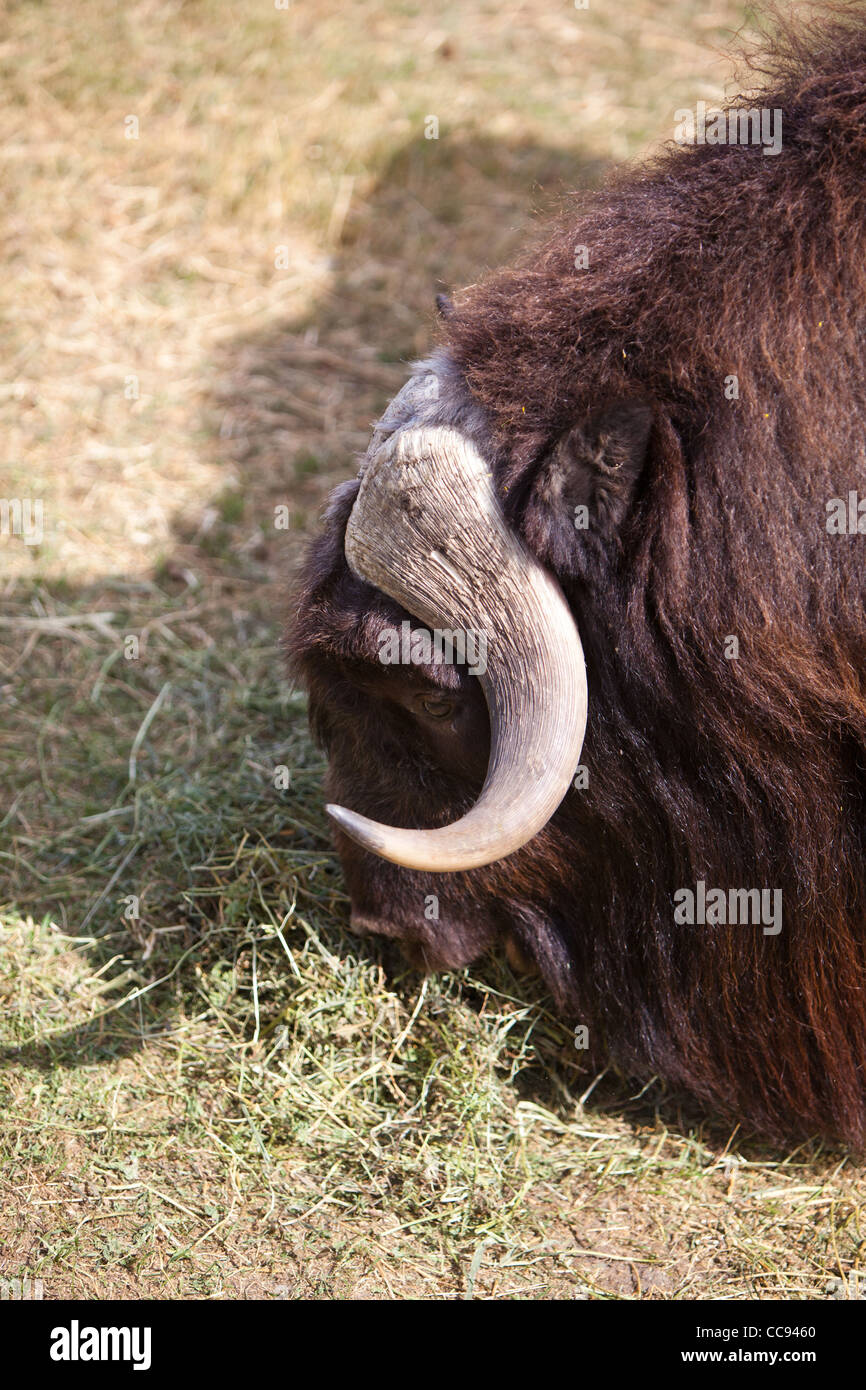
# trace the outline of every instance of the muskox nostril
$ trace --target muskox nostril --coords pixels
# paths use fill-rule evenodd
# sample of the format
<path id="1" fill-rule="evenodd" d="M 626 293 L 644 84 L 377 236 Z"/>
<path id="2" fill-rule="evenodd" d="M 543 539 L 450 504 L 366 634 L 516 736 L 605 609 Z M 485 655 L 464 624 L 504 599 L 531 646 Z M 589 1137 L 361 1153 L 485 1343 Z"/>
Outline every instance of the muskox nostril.
<path id="1" fill-rule="evenodd" d="M 516 974 L 529 975 L 535 975 L 539 974 L 536 962 L 527 954 L 514 936 L 508 936 L 505 940 L 505 954 L 512 969 Z"/>

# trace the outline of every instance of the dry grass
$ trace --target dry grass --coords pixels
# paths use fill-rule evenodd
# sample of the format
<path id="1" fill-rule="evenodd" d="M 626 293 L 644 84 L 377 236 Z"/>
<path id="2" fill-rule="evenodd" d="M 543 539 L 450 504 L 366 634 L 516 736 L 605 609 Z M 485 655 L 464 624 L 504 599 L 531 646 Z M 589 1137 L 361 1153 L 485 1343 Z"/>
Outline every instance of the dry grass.
<path id="1" fill-rule="evenodd" d="M 533 0 L 511 5 L 320 4 L 290 8 L 144 3 L 115 10 L 88 0 L 77 8 L 18 6 L 0 48 L 7 274 L 0 289 L 7 373 L 0 400 L 5 439 L 0 495 L 44 498 L 47 533 L 38 548 L 0 539 L 0 762 L 0 1027 L 0 1274 L 42 1276 L 47 1296 L 747 1298 L 856 1297 L 863 1259 L 863 1174 L 843 1155 L 813 1147 L 782 1154 L 715 1130 L 654 1084 L 635 1098 L 621 1078 L 585 1076 L 567 1032 L 502 962 L 423 982 L 383 946 L 360 946 L 346 931 L 346 901 L 321 814 L 321 761 L 306 735 L 303 702 L 284 685 L 275 643 L 297 549 L 333 481 L 345 475 L 409 357 L 427 346 L 434 288 L 462 282 L 515 252 L 539 210 L 670 132 L 673 107 L 719 98 L 729 69 L 713 48 L 743 17 L 739 4 L 651 0 L 582 12 Z M 440 140 L 422 138 L 426 115 L 440 116 Z M 276 505 L 291 509 L 291 529 L 274 529 Z M 290 768 L 291 787 L 275 789 L 274 767 Z M 128 115 L 139 118 L 138 140 L 123 136 Z"/>

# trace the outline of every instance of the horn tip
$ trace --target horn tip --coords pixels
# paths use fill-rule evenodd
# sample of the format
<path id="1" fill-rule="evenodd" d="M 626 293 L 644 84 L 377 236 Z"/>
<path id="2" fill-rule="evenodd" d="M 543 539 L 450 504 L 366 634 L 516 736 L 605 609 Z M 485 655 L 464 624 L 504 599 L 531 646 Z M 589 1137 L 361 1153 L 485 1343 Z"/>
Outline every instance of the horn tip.
<path id="1" fill-rule="evenodd" d="M 365 848 L 375 851 L 381 848 L 380 838 L 375 835 L 373 822 L 361 815 L 336 804 L 326 804 L 325 811 L 338 827 Z"/>

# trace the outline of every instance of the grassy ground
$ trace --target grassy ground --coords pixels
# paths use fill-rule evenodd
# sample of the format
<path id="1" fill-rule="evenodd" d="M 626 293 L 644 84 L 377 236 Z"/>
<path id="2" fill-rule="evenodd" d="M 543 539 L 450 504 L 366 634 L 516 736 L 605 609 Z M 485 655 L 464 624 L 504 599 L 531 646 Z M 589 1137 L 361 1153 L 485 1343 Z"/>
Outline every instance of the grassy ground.
<path id="1" fill-rule="evenodd" d="M 47 1297 L 343 1297 L 812 1298 L 856 1296 L 864 1252 L 864 1174 L 844 1155 L 814 1146 L 783 1154 L 716 1130 L 653 1083 L 637 1096 L 617 1076 L 590 1077 L 543 996 L 493 960 L 471 972 L 422 980 L 385 946 L 361 945 L 346 932 L 346 898 L 321 815 L 321 758 L 307 737 L 302 699 L 285 684 L 276 643 L 300 546 L 332 484 L 351 470 L 370 423 L 429 339 L 433 292 L 508 258 L 564 190 L 592 185 L 609 165 L 671 135 L 674 108 L 721 97 L 729 68 L 718 50 L 745 12 L 729 0 L 644 0 L 583 10 L 531 0 L 509 6 L 391 3 L 231 6 L 208 0 L 114 8 L 86 0 L 76 7 L 13 6 L 0 47 L 4 241 L 0 496 L 44 498 L 42 545 L 0 537 L 0 1277 L 40 1276 Z M 439 140 L 423 138 L 428 115 L 440 118 Z"/>

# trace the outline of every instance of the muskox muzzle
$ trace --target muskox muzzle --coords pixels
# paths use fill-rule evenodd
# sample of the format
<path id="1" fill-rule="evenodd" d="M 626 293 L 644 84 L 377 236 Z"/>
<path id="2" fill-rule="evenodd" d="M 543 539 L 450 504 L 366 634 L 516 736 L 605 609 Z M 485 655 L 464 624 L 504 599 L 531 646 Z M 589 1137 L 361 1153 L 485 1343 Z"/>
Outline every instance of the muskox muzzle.
<path id="1" fill-rule="evenodd" d="M 346 532 L 345 553 L 350 568 L 430 627 L 482 631 L 487 640 L 487 671 L 479 676 L 490 716 L 491 750 L 486 779 L 477 803 L 454 824 L 434 829 L 394 828 L 333 804 L 326 809 L 340 827 L 366 849 L 399 865 L 430 872 L 452 872 L 487 865 L 519 849 L 544 827 L 569 789 L 579 760 L 586 725 L 587 701 L 585 665 L 579 635 L 565 598 L 553 577 L 530 555 L 504 521 L 486 462 L 464 435 L 449 428 L 407 428 L 395 434 L 368 459 Z"/>

